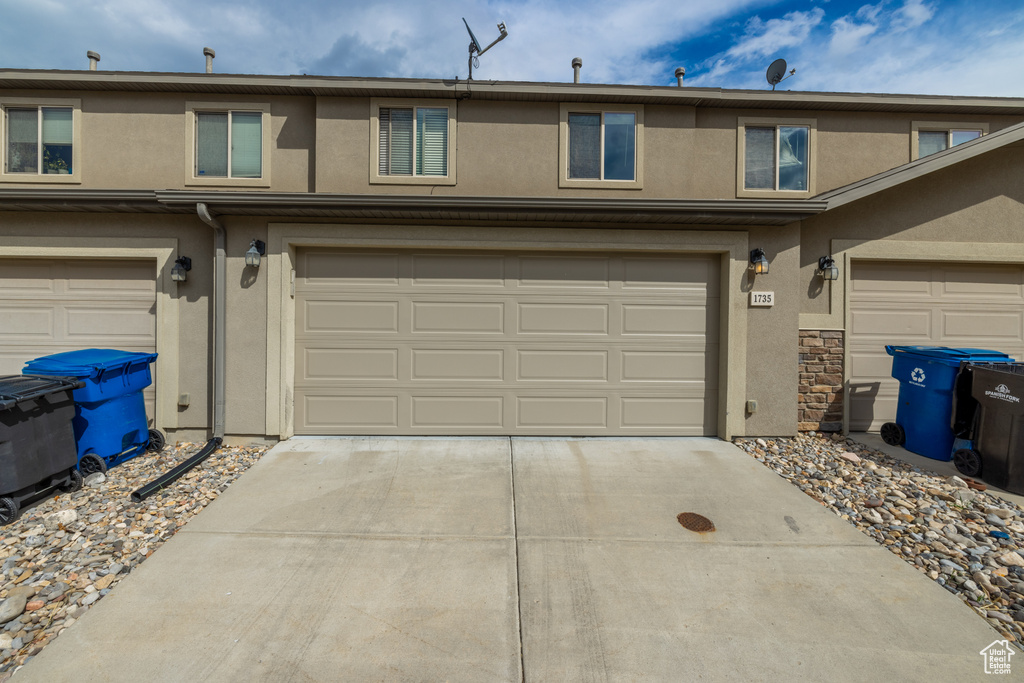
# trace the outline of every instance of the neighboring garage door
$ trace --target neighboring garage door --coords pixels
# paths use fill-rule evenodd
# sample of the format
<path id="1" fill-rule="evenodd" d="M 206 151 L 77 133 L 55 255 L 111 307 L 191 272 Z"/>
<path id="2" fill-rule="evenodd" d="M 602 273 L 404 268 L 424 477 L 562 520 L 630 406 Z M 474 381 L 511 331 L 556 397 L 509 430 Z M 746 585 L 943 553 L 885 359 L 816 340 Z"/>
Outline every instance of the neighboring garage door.
<path id="1" fill-rule="evenodd" d="M 719 283 L 717 259 L 701 255 L 642 255 L 312 250 L 299 250 L 296 281 L 295 434 L 593 434 L 709 435 L 715 432 L 717 411 Z"/>
<path id="2" fill-rule="evenodd" d="M 856 431 L 876 430 L 885 422 L 895 420 L 899 383 L 891 377 L 891 357 L 886 354 L 884 345 L 927 345 L 994 349 L 1024 360 L 1024 268 L 1017 266 L 855 261 L 852 269 L 849 298 L 851 311 L 849 334 L 850 378 L 850 429 Z"/>
<path id="3" fill-rule="evenodd" d="M 155 265 L 150 261 L 100 260 L 58 260 L 1 258 L 0 263 L 0 375 L 20 374 L 26 360 L 46 355 L 85 348 L 109 348 L 137 352 L 155 352 Z M 148 417 L 154 417 L 154 392 L 152 386 L 145 392 Z"/>

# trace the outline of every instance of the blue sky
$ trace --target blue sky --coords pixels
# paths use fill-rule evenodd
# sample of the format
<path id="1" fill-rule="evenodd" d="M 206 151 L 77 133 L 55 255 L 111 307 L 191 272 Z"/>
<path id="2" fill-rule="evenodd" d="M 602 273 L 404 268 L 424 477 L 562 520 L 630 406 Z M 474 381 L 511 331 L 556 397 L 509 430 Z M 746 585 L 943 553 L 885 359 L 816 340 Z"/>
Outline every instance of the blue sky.
<path id="1" fill-rule="evenodd" d="M 769 62 L 782 56 L 797 72 L 780 89 L 1024 97 L 1024 4 L 1017 0 L 882 0 L 872 3 L 838 0 L 661 0 L 625 3 L 619 0 L 557 2 L 534 0 L 369 1 L 337 0 L 71 0 L 0 0 L 0 68 L 85 69 L 87 49 L 102 54 L 101 69 L 119 71 L 203 71 L 203 46 L 216 49 L 215 71 L 224 73 L 301 74 L 440 78 L 465 77 L 467 37 L 460 17 L 465 17 L 485 46 L 498 36 L 496 22 L 504 20 L 510 35 L 481 58 L 478 80 L 571 81 L 571 58 L 583 58 L 583 82 L 671 85 L 677 65 L 687 68 L 687 86 L 768 89 L 763 75 Z"/>

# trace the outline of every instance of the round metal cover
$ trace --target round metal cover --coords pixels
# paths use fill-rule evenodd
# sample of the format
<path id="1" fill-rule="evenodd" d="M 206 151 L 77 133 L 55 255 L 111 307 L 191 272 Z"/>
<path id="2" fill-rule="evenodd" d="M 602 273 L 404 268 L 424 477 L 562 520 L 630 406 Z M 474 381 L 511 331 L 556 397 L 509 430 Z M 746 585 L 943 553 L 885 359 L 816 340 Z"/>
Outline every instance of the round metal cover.
<path id="1" fill-rule="evenodd" d="M 699 514 L 691 512 L 684 512 L 677 515 L 677 520 L 686 529 L 699 533 L 712 532 L 716 530 L 714 523 L 709 519 Z"/>

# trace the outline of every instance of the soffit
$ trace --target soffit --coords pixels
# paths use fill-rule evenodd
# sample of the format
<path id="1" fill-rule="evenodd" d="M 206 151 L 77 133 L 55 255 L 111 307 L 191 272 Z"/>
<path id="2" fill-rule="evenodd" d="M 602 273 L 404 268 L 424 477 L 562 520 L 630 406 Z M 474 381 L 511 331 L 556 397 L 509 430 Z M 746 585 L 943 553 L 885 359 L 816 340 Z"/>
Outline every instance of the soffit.
<path id="1" fill-rule="evenodd" d="M 483 81 L 475 80 L 357 78 L 295 75 L 290 76 L 133 72 L 31 70 L 0 69 L 0 90 L 118 91 L 208 93 L 267 96 L 377 97 L 464 99 L 468 98 L 501 101 L 527 101 L 656 104 L 713 108 L 903 112 L 956 114 L 1024 115 L 1024 98 L 970 97 L 891 94 L 807 92 L 656 86 Z"/>

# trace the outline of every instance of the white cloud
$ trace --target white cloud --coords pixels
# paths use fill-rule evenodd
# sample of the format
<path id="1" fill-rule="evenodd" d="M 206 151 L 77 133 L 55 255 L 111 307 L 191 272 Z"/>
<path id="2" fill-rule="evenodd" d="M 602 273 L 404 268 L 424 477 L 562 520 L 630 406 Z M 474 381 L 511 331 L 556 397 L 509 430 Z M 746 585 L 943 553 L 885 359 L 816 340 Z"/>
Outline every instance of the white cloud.
<path id="1" fill-rule="evenodd" d="M 905 30 L 915 28 L 923 24 L 929 20 L 934 16 L 934 11 L 931 5 L 927 4 L 921 0 L 905 0 L 904 4 L 895 13 L 894 27 Z"/>
<path id="2" fill-rule="evenodd" d="M 847 17 L 842 17 L 831 24 L 832 34 L 829 44 L 829 49 L 833 54 L 842 55 L 848 54 L 863 46 L 864 41 L 878 30 L 878 25 L 869 22 L 858 23 Z"/>

